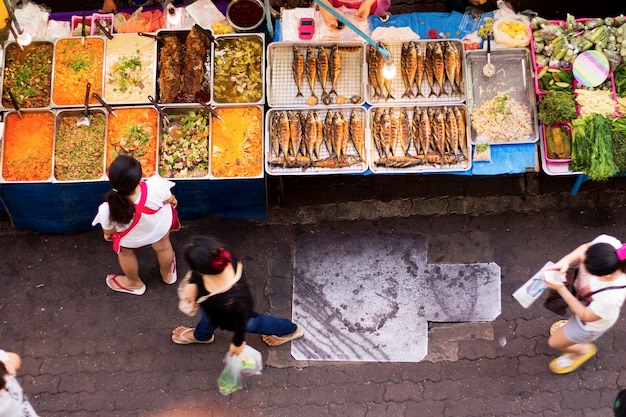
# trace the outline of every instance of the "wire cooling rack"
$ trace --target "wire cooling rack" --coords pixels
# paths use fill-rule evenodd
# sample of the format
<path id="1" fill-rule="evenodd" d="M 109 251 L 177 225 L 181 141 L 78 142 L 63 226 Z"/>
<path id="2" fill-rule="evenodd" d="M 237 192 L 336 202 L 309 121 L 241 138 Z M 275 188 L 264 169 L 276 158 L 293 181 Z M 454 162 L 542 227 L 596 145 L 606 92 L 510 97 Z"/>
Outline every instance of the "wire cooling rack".
<path id="1" fill-rule="evenodd" d="M 374 144 L 373 121 L 375 112 L 385 110 L 396 112 L 397 113 L 406 108 L 408 120 L 411 121 L 416 111 L 420 112 L 424 109 L 444 109 L 444 106 L 413 106 L 409 107 L 391 106 L 371 106 L 368 111 L 369 140 L 370 164 L 371 171 L 375 173 L 435 173 L 458 172 L 470 170 L 472 165 L 468 118 L 466 106 L 461 104 L 446 106 L 449 108 L 458 108 L 463 115 L 466 123 L 466 131 L 464 140 L 468 151 L 468 159 L 460 159 L 455 162 L 449 163 L 434 163 L 426 162 L 408 167 L 402 168 L 387 167 L 383 165 L 375 164 L 383 157 L 378 152 L 376 145 Z M 405 155 L 399 140 L 393 151 L 393 155 Z M 414 141 L 411 142 L 407 155 L 415 156 L 417 152 Z"/>
<path id="2" fill-rule="evenodd" d="M 391 96 L 394 98 L 389 97 L 385 94 L 381 97 L 376 96 L 374 88 L 370 85 L 367 64 L 366 65 L 366 72 L 367 92 L 366 101 L 370 104 L 380 104 L 409 103 L 423 105 L 450 103 L 460 103 L 465 101 L 466 95 L 465 70 L 463 44 L 460 40 L 454 39 L 446 40 L 432 40 L 434 41 L 422 40 L 414 41 L 421 50 L 425 57 L 426 52 L 426 48 L 428 44 L 452 42 L 460 53 L 461 71 L 461 81 L 460 92 L 453 92 L 449 83 L 445 80 L 444 87 L 445 92 L 442 92 L 435 81 L 432 92 L 427 80 L 426 74 L 424 74 L 420 87 L 421 95 L 415 96 L 416 88 L 413 87 L 413 96 L 403 96 L 407 89 L 403 80 L 402 71 L 401 55 L 403 42 L 383 42 L 389 51 L 392 59 L 397 70 L 391 84 Z M 365 49 L 366 58 L 369 45 Z"/>
<path id="3" fill-rule="evenodd" d="M 290 110 L 305 116 L 310 112 L 316 111 L 320 116 L 323 124 L 329 111 L 335 113 L 341 111 L 348 121 L 354 109 L 360 119 L 363 127 L 364 136 L 364 151 L 363 160 L 347 167 L 284 167 L 270 162 L 283 156 L 281 152 L 273 147 L 271 137 L 271 126 L 274 115 L 287 109 L 271 109 L 266 113 L 265 130 L 265 165 L 267 173 L 273 175 L 319 175 L 332 174 L 361 173 L 367 170 L 368 166 L 369 146 L 369 133 L 367 127 L 368 121 L 367 112 L 364 107 L 346 107 L 344 106 L 321 109 L 306 109 Z M 331 156 L 330 142 L 327 137 L 322 145 L 317 159 L 322 160 Z M 357 156 L 358 152 L 352 141 L 349 141 L 347 156 Z"/>
<path id="4" fill-rule="evenodd" d="M 340 105 L 362 105 L 365 100 L 365 64 L 364 45 L 359 42 L 317 42 L 313 43 L 305 42 L 276 42 L 270 44 L 268 48 L 268 65 L 267 102 L 270 107 L 312 107 L 317 108 Z M 307 102 L 313 94 L 305 70 L 301 87 L 302 97 L 297 97 L 297 87 L 292 68 L 294 57 L 294 46 L 298 48 L 306 59 L 308 47 L 311 47 L 317 57 L 318 47 L 323 45 L 330 60 L 330 56 L 333 45 L 337 45 L 341 63 L 341 69 L 337 84 L 337 94 L 330 95 L 331 101 L 326 103 L 322 101 L 322 86 L 318 75 L 316 75 L 313 93 L 317 98 L 317 103 L 311 105 Z M 326 92 L 331 92 L 332 81 L 329 74 L 326 84 Z"/>

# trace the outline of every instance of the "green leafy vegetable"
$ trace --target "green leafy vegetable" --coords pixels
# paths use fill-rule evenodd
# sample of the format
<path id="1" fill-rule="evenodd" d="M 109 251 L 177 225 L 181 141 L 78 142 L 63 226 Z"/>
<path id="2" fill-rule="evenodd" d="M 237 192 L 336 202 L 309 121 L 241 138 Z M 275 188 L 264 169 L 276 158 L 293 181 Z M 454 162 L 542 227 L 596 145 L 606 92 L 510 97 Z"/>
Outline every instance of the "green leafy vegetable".
<path id="1" fill-rule="evenodd" d="M 626 97 L 626 64 L 621 64 L 614 72 L 615 89 L 618 97 Z"/>
<path id="2" fill-rule="evenodd" d="M 618 117 L 611 120 L 611 134 L 613 142 L 613 147 L 614 161 L 618 168 L 620 174 L 626 174 L 626 117 Z"/>
<path id="3" fill-rule="evenodd" d="M 580 171 L 588 175 L 591 180 L 600 181 L 604 181 L 618 173 L 619 169 L 614 160 L 613 149 L 613 143 L 611 135 L 611 124 L 610 119 L 598 114 L 593 114 L 572 121 L 573 128 L 572 159 L 569 166 L 573 170 Z"/>
<path id="4" fill-rule="evenodd" d="M 550 126 L 554 124 L 575 119 L 577 116 L 577 111 L 575 97 L 573 94 L 563 91 L 557 91 L 553 90 L 540 100 L 539 105 L 539 111 L 537 116 L 539 121 L 543 122 L 546 126 Z"/>

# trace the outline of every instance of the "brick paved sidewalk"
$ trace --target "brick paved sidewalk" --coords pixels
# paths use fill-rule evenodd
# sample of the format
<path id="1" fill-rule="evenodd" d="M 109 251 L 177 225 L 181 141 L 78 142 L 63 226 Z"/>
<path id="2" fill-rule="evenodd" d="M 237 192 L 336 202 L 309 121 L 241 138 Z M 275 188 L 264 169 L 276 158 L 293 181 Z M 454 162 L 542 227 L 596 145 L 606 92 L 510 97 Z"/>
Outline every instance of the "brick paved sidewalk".
<path id="1" fill-rule="evenodd" d="M 556 353 L 547 346 L 548 327 L 556 318 L 539 306 L 524 311 L 510 295 L 547 259 L 556 259 L 577 245 L 606 231 L 626 239 L 624 193 L 614 189 L 610 193 L 584 191 L 574 199 L 563 193 L 509 197 L 488 196 L 412 198 L 304 206 L 272 207 L 268 221 L 229 220 L 210 218 L 186 223 L 184 229 L 173 236 L 174 247 L 180 249 L 193 233 L 214 233 L 236 247 L 245 264 L 260 311 L 280 315 L 290 314 L 293 240 L 300 233 L 370 232 L 374 239 L 398 231 L 425 235 L 429 242 L 429 263 L 495 262 L 502 267 L 502 314 L 493 323 L 432 325 L 429 358 L 421 363 L 304 363 L 291 360 L 288 345 L 269 349 L 258 336 L 250 335 L 248 343 L 262 351 L 267 365 L 262 375 L 248 379 L 246 389 L 224 398 L 217 390 L 216 381 L 231 336 L 220 331 L 213 345 L 177 346 L 170 341 L 170 331 L 178 325 L 191 325 L 195 323 L 177 310 L 176 290 L 161 283 L 152 250 L 140 251 L 141 272 L 149 288 L 142 298 L 113 292 L 104 285 L 105 274 L 119 272 L 116 257 L 97 230 L 70 236 L 56 236 L 5 229 L 0 235 L 0 250 L 5 259 L 0 288 L 0 347 L 20 353 L 25 358 L 20 379 L 41 417 L 64 416 L 289 416 L 308 417 L 331 416 L 387 416 L 452 417 L 479 416 L 610 417 L 610 406 L 619 388 L 626 386 L 625 350 L 626 334 L 623 319 L 598 342 L 599 354 L 575 373 L 563 376 L 552 375 L 546 366 Z M 495 211 L 484 210 L 487 199 Z M 181 259 L 180 272 L 187 270 Z"/>

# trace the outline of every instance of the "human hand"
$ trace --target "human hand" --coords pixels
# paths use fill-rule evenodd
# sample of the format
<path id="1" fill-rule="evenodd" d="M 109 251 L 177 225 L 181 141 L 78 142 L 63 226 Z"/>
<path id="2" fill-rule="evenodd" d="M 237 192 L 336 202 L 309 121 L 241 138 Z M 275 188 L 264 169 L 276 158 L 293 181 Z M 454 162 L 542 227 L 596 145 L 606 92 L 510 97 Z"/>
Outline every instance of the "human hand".
<path id="1" fill-rule="evenodd" d="M 363 21 L 367 19 L 370 13 L 371 8 L 371 4 L 367 4 L 370 2 L 363 2 L 357 11 L 354 16 L 356 21 Z"/>
<path id="2" fill-rule="evenodd" d="M 236 346 L 232 343 L 231 343 L 229 348 L 229 352 L 231 356 L 236 356 L 240 355 L 243 351 L 246 344 L 245 340 L 240 346 Z"/>
<path id="3" fill-rule="evenodd" d="M 332 30 L 337 30 L 338 26 L 338 22 L 337 20 L 332 14 L 325 10 L 320 9 L 320 14 L 326 25 L 326 26 Z"/>

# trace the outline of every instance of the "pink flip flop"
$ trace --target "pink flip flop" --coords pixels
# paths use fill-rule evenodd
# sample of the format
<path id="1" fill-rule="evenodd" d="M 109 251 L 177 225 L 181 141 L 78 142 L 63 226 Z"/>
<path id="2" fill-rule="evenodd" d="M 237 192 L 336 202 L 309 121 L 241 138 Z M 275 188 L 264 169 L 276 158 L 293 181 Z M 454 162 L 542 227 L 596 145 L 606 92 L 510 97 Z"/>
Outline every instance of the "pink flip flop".
<path id="1" fill-rule="evenodd" d="M 177 282 L 177 273 L 176 260 L 175 253 L 172 262 L 171 270 L 170 274 L 170 278 L 168 282 L 164 282 L 168 285 L 171 285 Z"/>
<path id="2" fill-rule="evenodd" d="M 144 294 L 146 290 L 146 286 L 145 284 L 140 288 L 136 289 L 132 289 L 126 288 L 119 283 L 117 278 L 121 274 L 112 274 L 106 276 L 105 281 L 108 287 L 113 290 L 119 292 L 126 293 L 139 296 Z M 112 282 L 116 287 L 111 286 Z"/>

